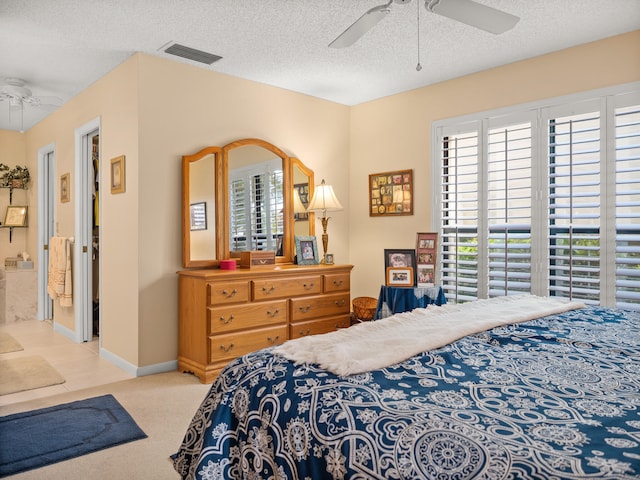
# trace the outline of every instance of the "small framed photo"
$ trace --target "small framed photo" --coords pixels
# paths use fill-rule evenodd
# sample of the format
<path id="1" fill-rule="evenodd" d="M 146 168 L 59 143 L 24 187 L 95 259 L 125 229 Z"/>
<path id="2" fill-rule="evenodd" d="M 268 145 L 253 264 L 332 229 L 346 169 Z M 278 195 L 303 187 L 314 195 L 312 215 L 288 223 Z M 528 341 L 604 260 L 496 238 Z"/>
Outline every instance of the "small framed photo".
<path id="1" fill-rule="evenodd" d="M 438 233 L 417 233 L 416 247 L 417 263 L 417 281 L 418 287 L 430 287 L 435 285 L 436 268 L 436 264 L 438 248 L 437 241 L 438 237 Z"/>
<path id="2" fill-rule="evenodd" d="M 66 173 L 60 176 L 60 199 L 61 203 L 65 203 L 70 201 L 70 173 Z"/>
<path id="3" fill-rule="evenodd" d="M 207 217 L 206 202 L 200 202 L 196 203 L 190 204 L 190 231 L 207 230 Z"/>
<path id="4" fill-rule="evenodd" d="M 415 283 L 415 269 L 416 263 L 415 250 L 409 249 L 385 249 L 384 252 L 385 270 L 387 273 L 387 283 L 389 279 L 388 268 L 402 268 L 406 269 L 410 267 L 412 275 L 411 282 L 409 285 L 387 284 L 389 286 L 413 286 Z"/>
<path id="5" fill-rule="evenodd" d="M 334 255 L 331 253 L 327 253 L 325 256 L 325 264 L 330 265 L 334 263 Z"/>
<path id="6" fill-rule="evenodd" d="M 418 264 L 417 269 L 417 287 L 431 287 L 435 286 L 435 265 L 431 264 Z"/>
<path id="7" fill-rule="evenodd" d="M 413 215 L 413 170 L 402 170 L 389 172 L 369 174 L 369 217 L 387 216 Z"/>
<path id="8" fill-rule="evenodd" d="M 405 287 L 414 287 L 414 271 L 412 267 L 386 267 L 386 286 Z"/>
<path id="9" fill-rule="evenodd" d="M 319 264 L 319 259 L 316 236 L 295 236 L 295 241 L 297 264 L 302 265 L 312 265 Z"/>
<path id="10" fill-rule="evenodd" d="M 384 249 L 385 268 L 390 267 L 409 267 L 414 268 L 416 264 L 415 255 L 415 251 L 410 249 Z"/>
<path id="11" fill-rule="evenodd" d="M 8 227 L 23 227 L 27 226 L 27 218 L 28 206 L 7 206 L 7 208 L 4 221 L 3 226 Z"/>
<path id="12" fill-rule="evenodd" d="M 110 180 L 111 192 L 112 194 L 123 193 L 125 192 L 125 184 L 126 186 L 125 177 L 125 157 L 126 156 L 122 155 L 111 159 L 110 170 Z"/>

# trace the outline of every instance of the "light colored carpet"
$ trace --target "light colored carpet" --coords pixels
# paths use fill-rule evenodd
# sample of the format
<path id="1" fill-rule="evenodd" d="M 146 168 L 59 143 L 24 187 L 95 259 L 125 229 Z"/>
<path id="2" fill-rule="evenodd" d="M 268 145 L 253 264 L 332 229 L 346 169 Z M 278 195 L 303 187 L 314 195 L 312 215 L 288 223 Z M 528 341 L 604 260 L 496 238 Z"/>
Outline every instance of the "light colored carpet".
<path id="1" fill-rule="evenodd" d="M 22 391 L 29 390 L 64 383 L 65 379 L 45 360 L 41 356 L 36 355 L 32 356 L 18 357 L 12 359 L 0 360 L 0 395 L 4 395 Z"/>
<path id="2" fill-rule="evenodd" d="M 133 479 L 175 480 L 179 478 L 168 458 L 177 451 L 192 418 L 211 385 L 201 384 L 195 376 L 174 371 L 160 374 L 146 376 L 83 390 L 79 390 L 49 397 L 0 407 L 0 416 L 42 408 L 110 393 L 115 397 L 135 420 L 139 427 L 147 434 L 147 438 L 12 476 L 10 480 L 79 480 L 89 478 L 93 480 Z"/>
<path id="3" fill-rule="evenodd" d="M 5 332 L 0 332 L 0 353 L 6 353 L 18 351 L 23 350 L 22 345 L 12 337 L 12 336 Z"/>

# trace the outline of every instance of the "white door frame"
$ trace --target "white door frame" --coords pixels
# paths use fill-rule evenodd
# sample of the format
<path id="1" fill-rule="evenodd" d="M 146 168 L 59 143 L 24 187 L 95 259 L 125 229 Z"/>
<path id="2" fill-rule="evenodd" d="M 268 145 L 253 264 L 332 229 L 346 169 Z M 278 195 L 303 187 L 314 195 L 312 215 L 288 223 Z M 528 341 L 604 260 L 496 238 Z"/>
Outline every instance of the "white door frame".
<path id="1" fill-rule="evenodd" d="M 79 342 L 91 341 L 93 334 L 92 273 L 92 211 L 93 207 L 92 200 L 93 167 L 89 168 L 92 162 L 91 153 L 91 137 L 100 134 L 100 119 L 99 117 L 75 130 L 75 189 L 76 194 L 75 211 L 75 233 L 74 256 L 75 261 L 74 276 L 74 283 L 75 327 L 76 337 Z"/>
<path id="2" fill-rule="evenodd" d="M 55 144 L 51 143 L 38 150 L 38 259 L 37 279 L 38 283 L 38 301 L 37 320 L 53 319 L 53 302 L 47 291 L 49 258 L 49 241 L 51 236 L 55 235 L 55 170 Z"/>

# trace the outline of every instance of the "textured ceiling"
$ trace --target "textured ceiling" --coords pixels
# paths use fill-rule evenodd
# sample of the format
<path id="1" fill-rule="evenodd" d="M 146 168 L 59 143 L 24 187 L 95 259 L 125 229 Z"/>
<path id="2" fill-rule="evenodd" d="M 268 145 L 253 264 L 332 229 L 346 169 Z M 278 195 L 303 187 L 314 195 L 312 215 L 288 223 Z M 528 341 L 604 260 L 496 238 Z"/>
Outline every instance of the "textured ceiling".
<path id="1" fill-rule="evenodd" d="M 167 56 L 159 49 L 172 41 L 220 55 L 223 59 L 205 68 L 348 105 L 352 105 L 640 28 L 640 0 L 476 0 L 481 3 L 519 16 L 521 20 L 514 29 L 496 36 L 426 11 L 421 0 L 414 0 L 405 5 L 393 4 L 389 15 L 351 47 L 343 49 L 327 48 L 329 43 L 368 9 L 385 2 L 380 0 L 1 0 L 0 5 L 0 83 L 7 77 L 22 77 L 36 96 L 57 96 L 65 103 L 136 52 Z M 0 103 L 0 129 L 21 130 L 19 110 L 10 112 L 7 100 Z M 50 111 L 27 106 L 24 112 L 24 130 L 46 117 Z M 422 70 L 416 71 L 419 45 Z M 419 44 L 417 26 L 418 1 L 420 6 Z"/>

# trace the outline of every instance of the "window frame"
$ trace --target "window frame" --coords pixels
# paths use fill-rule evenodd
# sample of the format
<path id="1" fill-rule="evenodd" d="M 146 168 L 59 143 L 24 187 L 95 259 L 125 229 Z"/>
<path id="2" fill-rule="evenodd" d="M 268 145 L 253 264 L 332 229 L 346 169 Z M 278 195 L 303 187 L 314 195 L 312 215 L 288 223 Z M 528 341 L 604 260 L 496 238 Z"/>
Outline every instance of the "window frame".
<path id="1" fill-rule="evenodd" d="M 433 231 L 442 232 L 442 184 L 441 148 L 444 137 L 477 130 L 478 134 L 479 177 L 480 187 L 478 232 L 488 231 L 487 198 L 487 134 L 491 128 L 514 125 L 518 120 L 527 119 L 531 121 L 532 152 L 531 219 L 531 293 L 537 295 L 549 295 L 549 283 L 548 244 L 546 237 L 549 226 L 547 214 L 549 209 L 548 154 L 547 119 L 575 114 L 595 109 L 599 112 L 601 125 L 600 129 L 606 136 L 600 136 L 600 177 L 616 175 L 616 149 L 615 110 L 626 105 L 640 105 L 640 81 L 627 84 L 488 111 L 433 122 L 431 130 L 432 186 L 432 199 L 435 206 L 431 227 Z M 600 278 L 601 290 L 599 304 L 613 306 L 616 301 L 616 213 L 614 208 L 613 216 L 608 209 L 600 218 L 600 247 L 603 251 L 599 259 L 602 269 Z M 487 279 L 487 281 L 478 281 L 477 298 L 489 297 L 488 266 L 484 261 L 478 264 L 478 279 Z M 484 240 L 478 235 L 478 255 L 488 254 L 488 236 Z M 616 180 L 601 183 L 601 195 L 617 195 L 607 191 Z M 443 238 L 438 255 L 441 261 L 446 243 Z M 442 282 L 443 271 L 441 267 L 438 272 L 438 282 Z M 607 158 L 615 160 L 607 162 Z"/>

